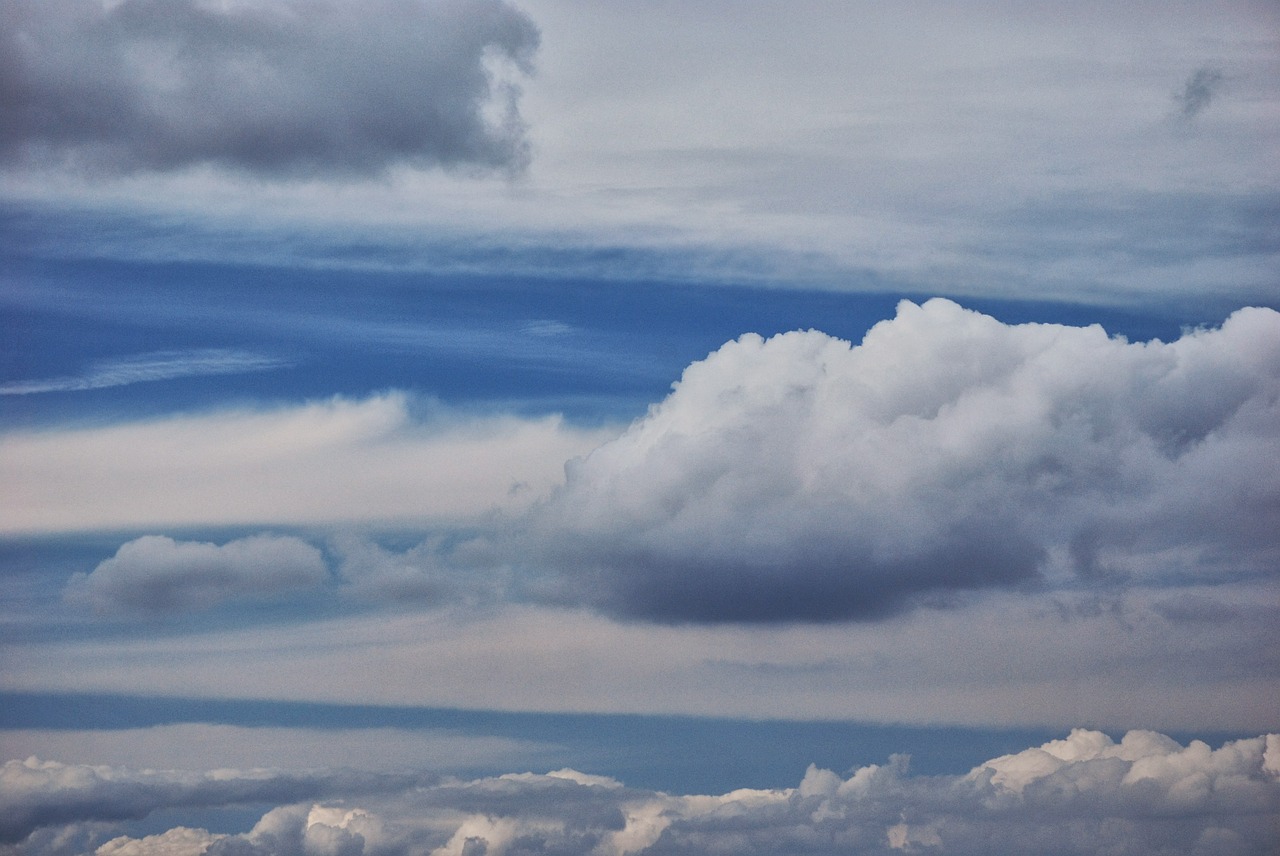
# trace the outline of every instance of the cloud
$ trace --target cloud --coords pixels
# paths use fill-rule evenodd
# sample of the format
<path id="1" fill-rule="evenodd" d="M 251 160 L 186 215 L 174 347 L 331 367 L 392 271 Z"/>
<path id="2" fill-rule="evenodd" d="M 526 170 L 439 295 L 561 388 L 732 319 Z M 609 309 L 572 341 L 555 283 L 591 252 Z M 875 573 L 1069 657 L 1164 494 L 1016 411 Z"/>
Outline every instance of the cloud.
<path id="1" fill-rule="evenodd" d="M 234 410 L 100 426 L 0 433 L 0 479 L 8 488 L 0 495 L 0 530 L 10 533 L 115 528 L 151 529 L 180 525 L 223 524 L 271 525 L 328 522 L 458 520 L 499 509 L 520 509 L 563 479 L 563 460 L 586 452 L 612 434 L 612 430 L 571 428 L 559 417 L 470 416 L 418 405 L 404 394 L 390 393 L 357 401 L 342 398 L 268 410 Z M 511 492 L 520 483 L 530 489 Z"/>
<path id="2" fill-rule="evenodd" d="M 1174 98 L 1182 117 L 1189 119 L 1195 118 L 1207 108 L 1215 96 L 1224 78 L 1222 71 L 1209 67 L 1202 67 L 1194 72 L 1185 83 L 1183 88 Z"/>
<path id="3" fill-rule="evenodd" d="M 392 551 L 370 541 L 348 535 L 333 538 L 332 548 L 338 557 L 338 570 L 346 591 L 359 597 L 410 602 L 438 603 L 464 601 L 493 603 L 505 595 L 508 581 L 502 557 L 489 540 L 481 538 L 461 539 L 436 536 L 402 552 Z"/>
<path id="4" fill-rule="evenodd" d="M 80 391 L 122 386 L 136 383 L 169 380 L 187 377 L 221 375 L 270 370 L 290 365 L 283 360 L 232 349 L 201 349 L 189 351 L 171 351 L 150 353 L 102 361 L 94 365 L 82 375 L 0 383 L 0 395 L 20 395 L 50 392 Z"/>
<path id="5" fill-rule="evenodd" d="M 353 4 L 342 0 L 211 3 L 198 0 L 135 0 L 106 4 L 91 0 L 19 0 L 5 5 L 0 49 L 0 96 L 6 118 L 0 137 L 0 157 L 12 163 L 67 155 L 110 171 L 169 170 L 207 162 L 267 174 L 377 173 L 394 163 L 515 169 L 529 157 L 518 110 L 518 73 L 529 73 L 540 35 L 528 17 L 501 0 L 381 0 Z"/>
<path id="6" fill-rule="evenodd" d="M 321 774 L 292 774 L 269 770 L 189 772 L 141 770 L 131 768 L 65 764 L 30 758 L 5 762 L 0 775 L 0 843 L 18 842 L 40 827 L 88 821 L 110 821 L 141 818 L 161 808 L 226 806 L 316 798 L 342 788 L 364 790 L 392 783 L 400 787 L 419 781 L 414 778 L 357 774 L 343 775 L 332 770 Z"/>
<path id="7" fill-rule="evenodd" d="M 113 557 L 101 562 L 90 574 L 74 574 L 65 591 L 66 597 L 73 602 L 84 603 L 101 612 L 130 611 L 153 613 L 205 608 L 230 600 L 271 597 L 291 591 L 318 587 L 329 579 L 328 568 L 319 549 L 295 537 L 260 534 L 219 545 L 203 542 L 179 541 L 163 536 L 149 535 L 124 543 Z"/>
<path id="8" fill-rule="evenodd" d="M 619 616 L 668 622 L 876 619 L 919 602 L 944 602 L 963 590 L 1107 578 L 1144 580 L 1274 573 L 1280 541 L 1280 313 L 1266 309 L 1240 309 L 1218 329 L 1190 331 L 1176 342 L 1128 343 L 1101 330 L 1046 324 L 1009 325 L 937 298 L 919 306 L 903 301 L 895 318 L 876 325 L 857 346 L 815 331 L 740 337 L 687 369 L 669 397 L 617 438 L 569 465 L 566 485 L 532 512 L 524 536 L 537 560 L 563 571 L 548 597 L 592 605 Z"/>
<path id="9" fill-rule="evenodd" d="M 742 789 L 718 795 L 676 795 L 634 789 L 612 779 L 563 770 L 543 775 L 523 773 L 469 781 L 421 779 L 411 789 L 393 779 L 365 780 L 366 794 L 354 796 L 349 776 L 334 776 L 333 797 L 272 808 L 247 834 L 221 836 L 179 827 L 147 838 L 115 837 L 97 853 L 102 855 L 175 853 L 185 845 L 206 844 L 210 854 L 297 854 L 430 853 L 436 856 L 546 852 L 599 856 L 729 853 L 745 856 L 785 852 L 886 854 L 935 850 L 957 855 L 1031 851 L 1044 854 L 1141 853 L 1196 854 L 1263 854 L 1271 847 L 1280 809 L 1280 735 L 1270 735 L 1227 743 L 1215 750 L 1198 740 L 1186 746 L 1154 732 L 1130 731 L 1118 744 L 1103 733 L 1077 729 L 1066 738 L 986 762 L 963 776 L 910 776 L 908 758 L 896 755 L 888 764 L 860 767 L 845 775 L 811 766 L 796 787 L 770 790 Z M 9 762 L 0 783 L 9 841 L 27 837 L 25 853 L 46 854 L 38 827 L 116 817 L 170 799 L 189 806 L 202 788 L 201 805 L 242 801 L 247 793 L 300 790 L 297 780 L 263 774 L 249 778 L 229 771 L 206 776 L 71 766 L 32 760 Z"/>
<path id="10" fill-rule="evenodd" d="M 511 736 L 460 733 L 456 728 L 400 728 L 382 725 L 376 727 L 322 728 L 217 724 L 191 722 L 127 728 L 0 730 L 0 758 L 56 757 L 65 762 L 165 769 L 180 766 L 190 769 L 243 768 L 314 769 L 332 767 L 391 772 L 424 767 L 442 773 L 484 769 L 503 769 L 502 765 L 562 763 L 563 749 L 559 745 Z M 201 718 L 212 719 L 212 713 L 203 712 Z"/>

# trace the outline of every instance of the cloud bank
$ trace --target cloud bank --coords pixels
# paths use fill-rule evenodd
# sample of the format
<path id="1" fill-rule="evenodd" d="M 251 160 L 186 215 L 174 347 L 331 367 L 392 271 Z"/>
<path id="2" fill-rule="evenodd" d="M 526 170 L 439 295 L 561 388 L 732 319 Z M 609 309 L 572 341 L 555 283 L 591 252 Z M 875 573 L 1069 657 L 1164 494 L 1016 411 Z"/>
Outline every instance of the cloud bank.
<path id="1" fill-rule="evenodd" d="M 524 536 L 541 562 L 564 571 L 549 596 L 632 618 L 698 622 L 871 619 L 923 602 L 945 602 L 962 590 L 1098 580 L 1221 579 L 1273 574 L 1280 547 L 1280 315 L 1270 309 L 1240 309 L 1218 329 L 1191 331 L 1173 343 L 1129 343 L 1095 326 L 1009 325 L 937 298 L 919 306 L 903 301 L 896 317 L 874 326 L 858 346 L 815 331 L 786 333 L 767 340 L 749 333 L 688 368 L 670 396 L 618 438 L 569 465 L 565 487 L 532 512 Z"/>
<path id="2" fill-rule="evenodd" d="M 395 163 L 516 169 L 529 157 L 518 109 L 517 75 L 529 73 L 540 35 L 529 18 L 501 0 L 379 0 L 357 3 L 341 0 L 210 3 L 199 0 L 135 0 L 106 4 L 91 0 L 15 0 L 0 10 L 0 105 L 6 120 L 0 127 L 0 158 L 10 163 L 71 156 L 92 167 L 113 171 L 169 170 L 207 162 L 267 174 L 374 174 Z"/>
<path id="3" fill-rule="evenodd" d="M 74 574 L 65 592 L 69 600 L 84 603 L 101 612 L 132 611 L 151 613 L 213 606 L 224 601 L 266 597 L 322 585 L 329 577 L 327 566 L 319 549 L 297 538 L 288 536 L 257 535 L 218 545 L 202 542 L 176 541 L 170 537 L 149 535 L 124 543 L 112 557 L 100 563 L 90 574 Z"/>
<path id="4" fill-rule="evenodd" d="M 1265 854 L 1271 849 L 1280 812 L 1280 735 L 1229 742 L 1216 750 L 1197 740 L 1186 746 L 1154 732 L 1131 731 L 1118 744 L 1102 733 L 1077 729 L 1066 738 L 986 762 L 963 776 L 912 777 L 904 756 L 842 774 L 811 766 L 796 788 L 682 796 L 634 789 L 608 778 L 565 769 L 544 775 L 514 774 L 471 781 L 382 778 L 332 774 L 329 799 L 314 801 L 315 781 L 267 773 L 184 774 L 68 765 L 32 759 L 7 763 L 0 777 L 3 835 L 32 855 L 65 852 L 70 841 L 104 856 L 156 854 L 305 854 L 309 856 L 420 853 L 449 856 L 549 853 L 618 856 L 626 854 L 892 854 L 901 852 L 1091 854 Z M 233 804 L 293 793 L 295 802 L 272 809 L 245 835 L 225 835 L 181 827 L 143 838 L 120 837 L 92 823 L 145 814 L 166 805 Z"/>
<path id="5" fill-rule="evenodd" d="M 272 770 L 215 770 L 202 773 L 144 770 L 103 766 L 73 765 L 31 758 L 6 762 L 0 772 L 0 845 L 20 841 L 42 827 L 72 823 L 139 819 L 159 809 L 179 807 L 211 807 L 317 798 L 342 790 L 368 791 L 371 787 L 405 786 L 419 782 L 417 778 L 334 772 L 295 774 Z"/>

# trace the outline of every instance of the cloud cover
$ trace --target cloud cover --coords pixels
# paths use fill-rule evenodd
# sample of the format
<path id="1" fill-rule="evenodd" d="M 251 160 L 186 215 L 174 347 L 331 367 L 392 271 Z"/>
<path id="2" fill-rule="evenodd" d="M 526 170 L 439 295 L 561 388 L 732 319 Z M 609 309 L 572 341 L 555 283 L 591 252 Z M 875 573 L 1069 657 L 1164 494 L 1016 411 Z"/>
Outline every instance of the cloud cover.
<path id="1" fill-rule="evenodd" d="M 420 853 L 449 856 L 549 853 L 618 856 L 625 854 L 845 854 L 1033 852 L 1047 854 L 1265 854 L 1272 845 L 1280 811 L 1280 736 L 1270 735 L 1227 743 L 1216 750 L 1197 740 L 1186 746 L 1155 732 L 1131 731 L 1118 744 L 1100 732 L 1076 729 L 1067 738 L 989 761 L 960 776 L 911 777 L 908 758 L 896 756 L 887 764 L 860 767 L 844 775 L 811 766 L 796 788 L 736 791 L 718 795 L 673 795 L 634 789 L 608 778 L 565 769 L 544 775 L 524 773 L 470 781 L 332 775 L 331 798 L 312 803 L 314 783 L 271 773 L 190 774 L 67 765 L 33 759 L 6 763 L 0 781 L 6 839 L 34 855 L 64 852 L 73 839 L 86 851 L 112 833 L 91 822 L 140 815 L 171 802 L 235 803 L 293 791 L 297 801 L 271 810 L 245 835 L 223 835 L 179 827 L 144 838 L 114 837 L 99 846 L 97 854 L 305 854 L 309 856 Z"/>
<path id="2" fill-rule="evenodd" d="M 666 621 L 762 621 L 878 618 L 920 602 L 943 602 L 966 589 L 1104 580 L 1219 579 L 1274 573 L 1280 538 L 1280 313 L 1266 309 L 1240 309 L 1218 329 L 1190 331 L 1176 342 L 1128 343 L 1096 326 L 1012 325 L 936 298 L 921 306 L 903 301 L 895 318 L 876 325 L 857 346 L 815 331 L 740 337 L 687 369 L 669 397 L 619 437 L 569 465 L 566 485 L 532 513 L 525 535 L 543 563 L 565 570 L 550 597 L 589 603 L 618 616 Z"/>
<path id="3" fill-rule="evenodd" d="M 0 157 L 11 164 L 71 156 L 92 167 L 110 171 L 169 170 L 208 162 L 264 174 L 370 174 L 396 163 L 519 169 L 529 156 L 518 108 L 518 75 L 529 73 L 540 34 L 528 16 L 500 0 L 379 0 L 357 3 L 340 0 L 211 3 L 200 0 L 129 0 L 109 4 L 88 0 L 13 0 L 0 10 L 0 103 L 6 119 L 0 126 Z"/>

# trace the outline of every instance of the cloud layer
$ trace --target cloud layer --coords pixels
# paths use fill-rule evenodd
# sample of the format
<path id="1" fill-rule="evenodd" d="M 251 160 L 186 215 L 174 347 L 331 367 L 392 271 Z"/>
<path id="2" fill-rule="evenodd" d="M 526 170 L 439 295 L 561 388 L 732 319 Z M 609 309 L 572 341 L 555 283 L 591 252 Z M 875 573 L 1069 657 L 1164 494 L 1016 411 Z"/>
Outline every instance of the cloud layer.
<path id="1" fill-rule="evenodd" d="M 248 775 L 231 771 L 201 775 L 67 765 L 33 759 L 6 763 L 0 781 L 5 838 L 34 856 L 68 851 L 71 842 L 104 856 L 156 854 L 305 854 L 309 856 L 420 853 L 453 856 L 548 853 L 618 856 L 626 854 L 889 854 L 901 852 L 1091 854 L 1265 854 L 1272 846 L 1280 809 L 1280 735 L 1229 742 L 1216 750 L 1198 741 L 1185 746 L 1155 732 L 1131 731 L 1117 744 L 1101 732 L 1074 730 L 1067 738 L 986 762 L 962 776 L 912 777 L 905 756 L 840 774 L 811 766 L 796 788 L 682 796 L 632 789 L 614 780 L 570 770 L 466 781 L 330 775 L 328 797 L 316 803 L 317 779 L 262 772 Z M 294 801 L 271 810 L 247 834 L 225 835 L 180 827 L 143 838 L 116 837 L 94 822 L 136 817 L 169 805 L 226 805 L 291 796 Z"/>
<path id="2" fill-rule="evenodd" d="M 198 0 L 127 0 L 109 5 L 91 0 L 17 0 L 0 11 L 0 103 L 6 118 L 0 135 L 0 157 L 10 162 L 73 155 L 90 166 L 112 170 L 168 170 L 208 162 L 264 173 L 376 173 L 393 163 L 518 169 L 527 158 L 514 75 L 527 72 L 540 35 L 528 17 L 500 0 L 378 0 L 353 4 L 342 0 L 211 3 Z"/>
<path id="3" fill-rule="evenodd" d="M 754 621 L 874 618 L 967 589 L 1098 579 L 1223 578 L 1273 573 L 1280 540 L 1280 313 L 1265 309 L 1240 309 L 1220 329 L 1191 331 L 1175 342 L 1128 343 L 1100 329 L 1040 324 L 1010 325 L 937 298 L 919 306 L 903 301 L 895 318 L 876 325 L 857 346 L 811 330 L 764 339 L 749 333 L 688 368 L 670 396 L 618 438 L 570 465 L 566 486 L 533 512 L 527 534 L 542 562 L 564 569 L 563 585 L 551 596 L 591 604 L 620 616 L 667 621 Z"/>

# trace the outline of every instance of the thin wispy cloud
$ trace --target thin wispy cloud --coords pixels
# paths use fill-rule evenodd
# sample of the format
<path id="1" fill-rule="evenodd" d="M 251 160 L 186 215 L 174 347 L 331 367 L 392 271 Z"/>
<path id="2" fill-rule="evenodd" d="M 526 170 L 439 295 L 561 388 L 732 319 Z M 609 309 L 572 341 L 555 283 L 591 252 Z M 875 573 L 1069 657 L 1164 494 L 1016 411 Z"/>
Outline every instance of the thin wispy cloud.
<path id="1" fill-rule="evenodd" d="M 84 391 L 192 377 L 226 375 L 276 370 L 293 366 L 293 361 L 250 352 L 230 349 L 198 349 L 200 350 L 155 352 L 97 362 L 79 375 L 7 382 L 0 385 L 0 395 L 27 395 L 43 393 Z"/>

